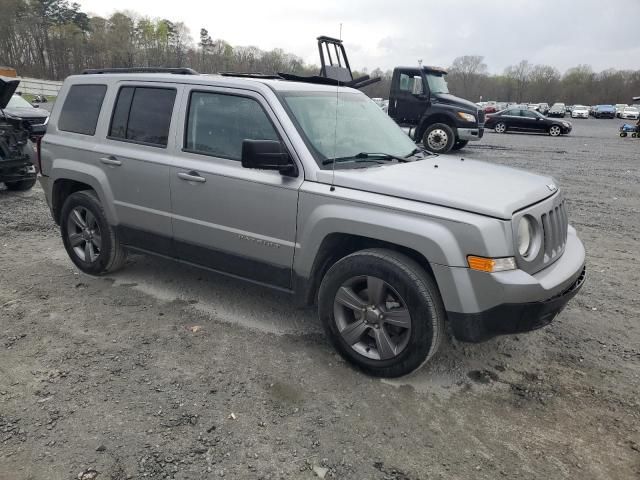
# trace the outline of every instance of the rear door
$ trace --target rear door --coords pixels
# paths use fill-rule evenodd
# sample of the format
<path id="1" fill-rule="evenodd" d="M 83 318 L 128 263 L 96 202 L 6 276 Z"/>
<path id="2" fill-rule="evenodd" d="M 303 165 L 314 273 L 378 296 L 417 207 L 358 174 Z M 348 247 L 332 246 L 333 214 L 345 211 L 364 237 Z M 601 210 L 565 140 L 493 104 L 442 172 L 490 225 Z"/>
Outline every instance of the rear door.
<path id="1" fill-rule="evenodd" d="M 169 177 L 171 172 L 172 155 L 167 148 L 173 145 L 171 139 L 175 124 L 173 117 L 174 106 L 181 93 L 181 86 L 174 84 L 135 82 L 121 82 L 113 92 L 108 123 L 105 127 L 105 140 L 101 145 L 97 145 L 94 154 L 100 167 L 106 176 L 113 195 L 115 208 L 119 223 L 118 228 L 125 244 L 144 250 L 167 255 L 171 253 L 172 224 L 170 218 L 171 202 Z"/>
<path id="2" fill-rule="evenodd" d="M 243 168 L 240 162 L 243 139 L 282 140 L 295 160 L 295 153 L 282 128 L 264 98 L 257 93 L 246 90 L 194 86 L 185 91 L 178 134 L 176 165 L 171 171 L 172 212 L 175 249 L 180 259 L 259 282 L 287 289 L 292 285 L 291 273 L 295 248 L 298 191 L 303 179 L 302 170 L 298 178 L 283 176 L 279 172 Z"/>

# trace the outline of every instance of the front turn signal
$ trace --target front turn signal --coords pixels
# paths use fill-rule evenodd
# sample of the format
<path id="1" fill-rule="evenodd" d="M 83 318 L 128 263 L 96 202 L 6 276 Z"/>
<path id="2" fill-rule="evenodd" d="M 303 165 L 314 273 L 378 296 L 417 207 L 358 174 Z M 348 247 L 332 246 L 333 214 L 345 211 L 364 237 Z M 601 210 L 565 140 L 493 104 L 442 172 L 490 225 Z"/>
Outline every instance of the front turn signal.
<path id="1" fill-rule="evenodd" d="M 470 269 L 489 273 L 516 269 L 515 257 L 491 258 L 470 255 L 466 258 Z"/>

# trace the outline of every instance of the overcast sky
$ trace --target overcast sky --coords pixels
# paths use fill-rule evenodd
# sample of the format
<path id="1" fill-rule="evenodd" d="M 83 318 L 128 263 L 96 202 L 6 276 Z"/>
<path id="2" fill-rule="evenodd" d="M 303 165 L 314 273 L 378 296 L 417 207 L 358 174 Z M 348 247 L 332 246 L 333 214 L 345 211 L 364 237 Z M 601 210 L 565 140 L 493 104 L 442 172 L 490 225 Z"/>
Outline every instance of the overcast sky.
<path id="1" fill-rule="evenodd" d="M 262 49 L 282 48 L 301 57 L 308 63 L 319 64 L 315 37 L 322 35 L 338 36 L 340 22 L 343 26 L 342 34 L 353 69 L 380 67 L 387 70 L 394 66 L 415 64 L 421 58 L 425 64 L 448 66 L 455 57 L 467 54 L 483 55 L 491 72 L 500 72 L 507 66 L 526 59 L 533 63 L 549 64 L 561 70 L 583 63 L 590 64 L 596 70 L 611 68 L 640 69 L 640 0 L 460 0 L 456 1 L 406 0 L 322 0 L 318 1 L 292 0 L 241 0 L 219 1 L 184 0 L 174 1 L 144 0 L 77 0 L 85 12 L 107 16 L 115 11 L 130 9 L 142 15 L 184 22 L 191 31 L 192 37 L 196 42 L 201 28 L 206 28 L 213 38 L 222 38 L 233 45 L 256 46 Z"/>

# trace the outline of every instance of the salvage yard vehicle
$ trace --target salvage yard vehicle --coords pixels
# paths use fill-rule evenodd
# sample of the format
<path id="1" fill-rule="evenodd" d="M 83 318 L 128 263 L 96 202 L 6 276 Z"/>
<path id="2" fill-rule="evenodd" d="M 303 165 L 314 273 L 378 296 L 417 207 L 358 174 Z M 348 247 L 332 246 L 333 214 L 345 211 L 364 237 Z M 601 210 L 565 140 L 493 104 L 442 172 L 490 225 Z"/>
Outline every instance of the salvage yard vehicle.
<path id="1" fill-rule="evenodd" d="M 37 141 L 37 137 L 43 135 L 45 126 L 41 124 L 32 124 L 27 120 L 13 116 L 5 109 L 9 103 L 19 83 L 17 79 L 5 77 L 0 77 L 0 183 L 4 183 L 7 189 L 22 191 L 31 189 L 36 183 L 36 170 L 33 164 L 34 146 L 30 139 Z"/>
<path id="2" fill-rule="evenodd" d="M 189 69 L 104 69 L 66 78 L 55 103 L 41 151 L 41 184 L 67 253 L 79 270 L 95 276 L 122 268 L 128 250 L 151 253 L 292 293 L 303 305 L 316 305 L 328 339 L 345 359 L 373 376 L 394 377 L 414 371 L 435 354 L 448 322 L 459 340 L 479 342 L 500 334 L 529 331 L 549 324 L 583 285 L 585 278 L 585 249 L 569 222 L 565 197 L 552 178 L 489 163 L 434 155 L 420 148 L 363 92 L 313 77 L 301 82 L 255 75 L 201 75 Z M 417 78 L 428 79 L 429 71 L 421 70 Z"/>
<path id="3" fill-rule="evenodd" d="M 597 105 L 594 114 L 594 118 L 600 119 L 603 118 L 608 118 L 612 119 L 615 118 L 616 112 L 616 108 L 612 105 Z"/>
<path id="4" fill-rule="evenodd" d="M 638 120 L 638 119 L 640 115 L 640 111 L 636 108 L 631 106 L 632 107 L 625 107 L 622 111 L 620 118 L 625 119 L 629 119 Z"/>
<path id="5" fill-rule="evenodd" d="M 550 117 L 560 117 L 564 118 L 566 115 L 567 109 L 564 103 L 554 103 L 550 109 L 549 110 L 547 116 Z"/>
<path id="6" fill-rule="evenodd" d="M 572 109 L 571 114 L 571 118 L 581 118 L 588 119 L 589 117 L 589 107 L 581 105 L 575 105 Z"/>
<path id="7" fill-rule="evenodd" d="M 30 103 L 22 97 L 16 94 L 13 94 L 4 109 L 4 113 L 15 118 L 19 118 L 33 125 L 46 125 L 48 120 L 49 114 L 47 110 L 37 107 Z"/>
<path id="8" fill-rule="evenodd" d="M 547 133 L 552 136 L 557 136 L 570 133 L 572 129 L 571 123 L 563 120 L 556 120 L 546 117 L 539 112 L 523 108 L 511 108 L 492 115 L 488 115 L 485 124 L 486 128 L 493 128 L 496 133 L 505 133 L 509 131 L 531 132 L 538 133 Z"/>

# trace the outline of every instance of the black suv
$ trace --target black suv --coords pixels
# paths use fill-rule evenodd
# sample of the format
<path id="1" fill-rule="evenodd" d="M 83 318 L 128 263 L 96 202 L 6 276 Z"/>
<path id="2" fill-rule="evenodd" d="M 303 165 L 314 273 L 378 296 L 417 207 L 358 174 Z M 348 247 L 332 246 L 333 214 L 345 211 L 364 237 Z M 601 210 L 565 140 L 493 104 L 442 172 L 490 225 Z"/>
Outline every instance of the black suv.
<path id="1" fill-rule="evenodd" d="M 30 144 L 30 139 L 37 145 L 38 138 L 42 136 L 46 127 L 44 124 L 33 125 L 27 120 L 13 116 L 4 110 L 19 84 L 19 80 L 0 76 L 0 182 L 5 184 L 9 190 L 28 190 L 33 187 L 36 181 L 36 169 L 32 162 L 33 150 L 33 144 Z"/>

